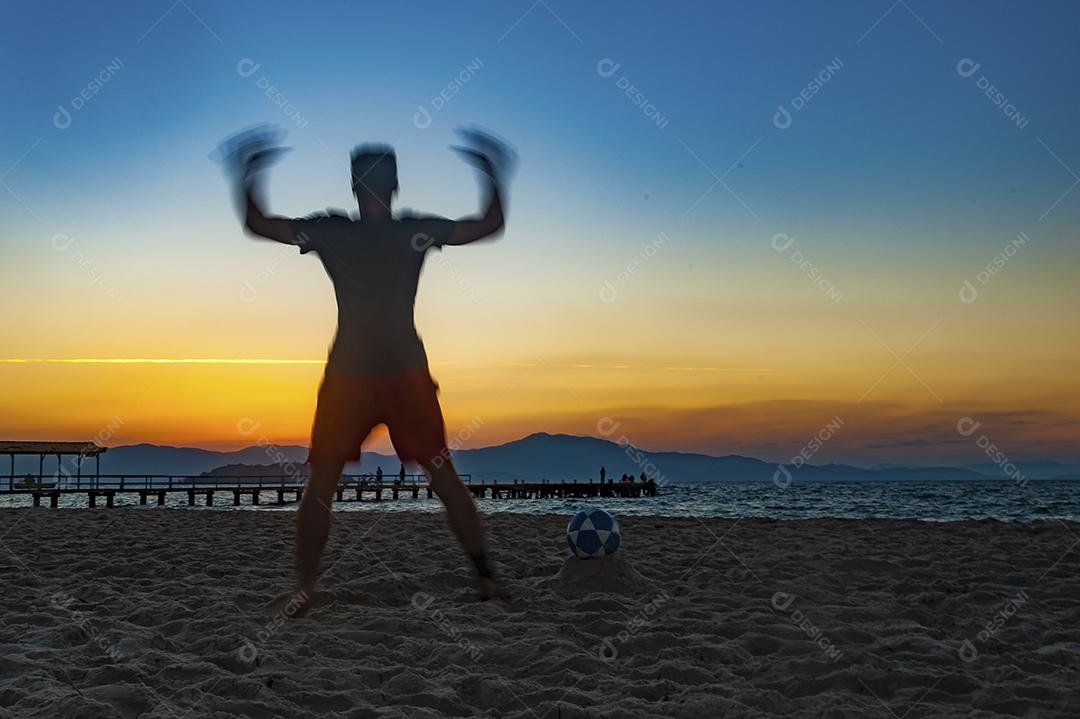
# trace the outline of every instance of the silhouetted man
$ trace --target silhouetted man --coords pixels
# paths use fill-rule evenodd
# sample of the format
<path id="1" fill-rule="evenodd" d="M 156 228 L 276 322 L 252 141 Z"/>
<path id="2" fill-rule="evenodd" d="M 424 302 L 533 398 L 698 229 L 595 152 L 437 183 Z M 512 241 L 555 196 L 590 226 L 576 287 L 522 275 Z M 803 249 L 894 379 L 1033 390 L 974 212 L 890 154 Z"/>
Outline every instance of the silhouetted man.
<path id="1" fill-rule="evenodd" d="M 315 588 L 320 560 L 329 532 L 330 508 L 345 462 L 359 460 L 362 444 L 375 425 L 386 423 L 392 444 L 402 462 L 419 462 L 446 509 L 450 526 L 474 565 L 482 600 L 505 595 L 488 564 L 485 534 L 471 494 L 456 473 L 447 448 L 444 421 L 424 348 L 414 326 L 413 307 L 419 276 L 426 252 L 450 245 L 461 245 L 502 234 L 504 221 L 500 186 L 509 170 L 512 151 L 491 136 L 475 131 L 459 131 L 469 147 L 454 148 L 481 171 L 485 209 L 481 215 L 454 221 L 439 217 L 394 216 L 390 208 L 399 185 L 393 148 L 383 145 L 358 146 L 351 155 L 352 187 L 358 204 L 359 218 L 329 212 L 299 220 L 266 215 L 257 193 L 256 173 L 283 152 L 276 145 L 280 133 L 263 129 L 244 133 L 226 142 L 225 155 L 237 169 L 246 229 L 256 235 L 299 247 L 301 253 L 316 252 L 333 283 L 338 306 L 338 327 L 318 396 L 310 449 L 311 477 L 299 509 L 297 539 L 298 591 L 306 609 Z"/>

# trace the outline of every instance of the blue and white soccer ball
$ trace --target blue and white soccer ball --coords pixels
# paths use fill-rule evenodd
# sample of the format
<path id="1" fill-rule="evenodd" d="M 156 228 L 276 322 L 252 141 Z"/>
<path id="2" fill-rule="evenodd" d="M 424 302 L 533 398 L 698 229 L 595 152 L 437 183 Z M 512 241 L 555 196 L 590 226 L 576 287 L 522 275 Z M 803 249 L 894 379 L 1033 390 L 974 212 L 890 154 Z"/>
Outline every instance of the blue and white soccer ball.
<path id="1" fill-rule="evenodd" d="M 606 511 L 595 508 L 587 508 L 576 513 L 571 519 L 568 525 L 566 539 L 571 552 L 580 559 L 588 559 L 601 558 L 615 553 L 620 545 L 620 531 L 616 519 Z"/>

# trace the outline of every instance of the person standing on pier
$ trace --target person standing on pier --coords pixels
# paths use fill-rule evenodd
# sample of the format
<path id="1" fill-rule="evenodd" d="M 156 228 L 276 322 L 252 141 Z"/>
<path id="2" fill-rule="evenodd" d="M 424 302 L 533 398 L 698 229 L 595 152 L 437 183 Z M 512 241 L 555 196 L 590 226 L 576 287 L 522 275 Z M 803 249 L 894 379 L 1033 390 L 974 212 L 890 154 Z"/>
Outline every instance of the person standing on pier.
<path id="1" fill-rule="evenodd" d="M 310 451 L 311 475 L 298 512 L 297 541 L 298 591 L 292 596 L 302 598 L 301 614 L 307 610 L 313 595 L 330 524 L 330 508 L 345 462 L 360 460 L 362 443 L 377 424 L 387 424 L 391 441 L 401 461 L 419 463 L 446 509 L 449 524 L 474 567 L 481 599 L 509 596 L 493 576 L 483 527 L 472 496 L 456 472 L 447 445 L 444 421 L 423 344 L 414 326 L 413 309 L 420 272 L 427 252 L 501 235 L 504 227 L 502 188 L 515 156 L 511 148 L 491 136 L 476 130 L 458 130 L 466 147 L 453 148 L 480 171 L 485 204 L 482 214 L 457 220 L 413 215 L 395 217 L 390 208 L 399 187 L 394 149 L 385 145 L 358 146 L 351 155 L 352 187 L 360 213 L 358 218 L 330 212 L 296 220 L 266 214 L 258 189 L 258 173 L 281 155 L 280 132 L 266 127 L 239 133 L 222 144 L 223 157 L 235 172 L 245 228 L 254 235 L 299 247 L 300 253 L 316 252 L 333 284 L 338 306 L 338 327 L 318 395 Z"/>

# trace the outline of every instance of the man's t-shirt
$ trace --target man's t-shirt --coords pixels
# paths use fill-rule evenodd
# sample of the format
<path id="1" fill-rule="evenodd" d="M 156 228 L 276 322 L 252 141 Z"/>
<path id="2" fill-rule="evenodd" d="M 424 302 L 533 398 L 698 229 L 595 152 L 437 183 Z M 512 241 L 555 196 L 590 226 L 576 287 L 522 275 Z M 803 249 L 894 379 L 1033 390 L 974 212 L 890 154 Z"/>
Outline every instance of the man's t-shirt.
<path id="1" fill-rule="evenodd" d="M 302 253 L 313 251 L 318 255 L 333 283 L 338 306 L 338 329 L 326 366 L 328 372 L 357 375 L 381 375 L 427 366 L 426 352 L 414 326 L 413 309 L 420 271 L 428 248 L 442 248 L 453 230 L 454 222 L 444 218 L 411 216 L 382 220 L 356 220 L 341 214 L 325 214 L 291 221 L 296 243 Z"/>

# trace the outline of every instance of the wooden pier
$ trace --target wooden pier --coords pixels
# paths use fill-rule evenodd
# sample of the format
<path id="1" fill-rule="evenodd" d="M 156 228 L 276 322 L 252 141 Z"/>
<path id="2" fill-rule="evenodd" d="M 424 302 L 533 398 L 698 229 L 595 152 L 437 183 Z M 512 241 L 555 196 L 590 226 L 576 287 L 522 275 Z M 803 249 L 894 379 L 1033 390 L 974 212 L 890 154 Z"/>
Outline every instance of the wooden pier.
<path id="1" fill-rule="evenodd" d="M 165 506 L 167 496 L 178 494 L 186 498 L 187 506 L 214 506 L 215 498 L 233 506 L 271 504 L 281 505 L 301 501 L 305 487 L 305 478 L 296 476 L 168 476 L 96 475 L 82 478 L 0 477 L 0 495 L 30 495 L 34 506 L 42 506 L 46 500 L 50 507 L 59 507 L 60 496 L 86 494 L 88 507 L 114 507 L 117 494 L 137 496 L 139 505 Z M 461 475 L 467 486 L 476 498 L 519 499 L 621 497 L 656 497 L 656 482 L 624 482 L 556 481 L 496 483 L 472 483 L 470 475 Z M 336 490 L 336 502 L 431 498 L 435 495 L 424 475 L 394 475 L 397 479 L 391 481 L 372 475 L 344 475 Z"/>

